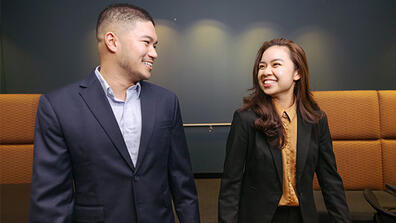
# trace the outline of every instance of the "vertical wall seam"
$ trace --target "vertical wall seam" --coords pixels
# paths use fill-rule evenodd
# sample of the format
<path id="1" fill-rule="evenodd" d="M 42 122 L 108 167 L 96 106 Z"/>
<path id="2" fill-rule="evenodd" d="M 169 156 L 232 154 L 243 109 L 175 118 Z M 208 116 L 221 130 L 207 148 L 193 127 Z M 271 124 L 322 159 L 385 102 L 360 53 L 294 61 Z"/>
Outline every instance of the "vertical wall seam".
<path id="1" fill-rule="evenodd" d="M 3 7 L 0 5 L 0 56 L 1 58 L 0 63 L 1 67 L 0 74 L 0 93 L 3 94 L 7 93 L 6 88 L 6 82 L 4 64 L 4 59 L 3 34 L 3 23 L 4 25 L 3 18 L 3 13 L 1 12 Z M 0 4 L 2 4 L 2 2 L 0 2 Z"/>

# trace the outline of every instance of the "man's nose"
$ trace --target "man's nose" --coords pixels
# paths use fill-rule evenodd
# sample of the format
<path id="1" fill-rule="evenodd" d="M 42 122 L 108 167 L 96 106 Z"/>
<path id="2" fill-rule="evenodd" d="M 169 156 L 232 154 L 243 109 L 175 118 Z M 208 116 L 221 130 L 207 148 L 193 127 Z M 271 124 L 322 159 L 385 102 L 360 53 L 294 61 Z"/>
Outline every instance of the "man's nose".
<path id="1" fill-rule="evenodd" d="M 159 56 L 158 55 L 156 49 L 153 47 L 151 47 L 151 48 L 148 55 L 152 58 L 155 59 Z"/>

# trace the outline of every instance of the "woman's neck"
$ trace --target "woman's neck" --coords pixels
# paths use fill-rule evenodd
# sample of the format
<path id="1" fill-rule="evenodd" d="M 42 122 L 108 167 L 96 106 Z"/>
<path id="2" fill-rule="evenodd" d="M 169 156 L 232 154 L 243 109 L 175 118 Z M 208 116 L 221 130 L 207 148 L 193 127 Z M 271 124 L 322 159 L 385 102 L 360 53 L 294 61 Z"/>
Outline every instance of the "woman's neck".
<path id="1" fill-rule="evenodd" d="M 295 98 L 294 94 L 290 95 L 292 96 L 282 97 L 273 97 L 273 101 L 274 100 L 285 109 L 289 108 L 290 107 L 294 104 Z"/>

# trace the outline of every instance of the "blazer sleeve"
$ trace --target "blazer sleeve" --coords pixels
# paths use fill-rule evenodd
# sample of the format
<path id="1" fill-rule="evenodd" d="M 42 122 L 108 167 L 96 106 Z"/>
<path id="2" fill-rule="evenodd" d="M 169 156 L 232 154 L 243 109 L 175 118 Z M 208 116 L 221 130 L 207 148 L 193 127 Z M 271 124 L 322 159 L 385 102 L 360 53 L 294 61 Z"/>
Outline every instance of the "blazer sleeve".
<path id="1" fill-rule="evenodd" d="M 59 121 L 49 101 L 45 95 L 40 98 L 37 113 L 34 140 L 34 156 L 31 194 L 29 223 L 43 223 L 47 222 L 56 223 L 64 223 L 72 221 L 73 198 L 73 187 L 70 156 L 63 135 Z"/>
<path id="2" fill-rule="evenodd" d="M 189 153 L 185 137 L 178 99 L 175 96 L 173 126 L 171 132 L 171 145 L 169 157 L 169 167 L 168 172 L 170 183 L 170 188 L 172 193 L 175 209 L 180 223 L 199 223 L 200 221 L 197 193 L 193 176 Z"/>
<path id="3" fill-rule="evenodd" d="M 332 222 L 340 223 L 347 222 L 351 222 L 351 219 L 348 207 L 346 201 L 342 180 L 340 176 L 337 171 L 336 160 L 334 155 L 332 141 L 328 125 L 327 117 L 324 113 L 324 117 L 320 120 L 319 139 L 319 158 L 317 167 L 316 172 L 318 179 L 329 215 Z"/>
<path id="4" fill-rule="evenodd" d="M 226 153 L 223 173 L 221 182 L 218 205 L 218 215 L 219 223 L 238 223 L 238 215 L 242 182 L 248 145 L 248 125 L 247 121 L 242 120 L 238 111 L 237 110 L 234 114 L 232 123 L 226 146 Z"/>

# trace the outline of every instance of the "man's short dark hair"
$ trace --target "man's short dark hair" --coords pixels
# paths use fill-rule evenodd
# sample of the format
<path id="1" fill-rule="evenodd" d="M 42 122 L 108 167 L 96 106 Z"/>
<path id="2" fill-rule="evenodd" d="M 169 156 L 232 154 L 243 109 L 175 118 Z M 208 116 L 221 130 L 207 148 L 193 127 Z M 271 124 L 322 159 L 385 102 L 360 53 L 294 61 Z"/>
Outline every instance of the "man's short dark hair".
<path id="1" fill-rule="evenodd" d="M 100 13 L 97 22 L 96 29 L 96 33 L 98 36 L 98 32 L 100 27 L 103 23 L 111 23 L 126 22 L 145 21 L 149 21 L 153 23 L 153 25 L 155 25 L 154 21 L 150 14 L 144 9 L 131 4 L 123 3 L 119 4 L 112 4 L 108 6 Z"/>

